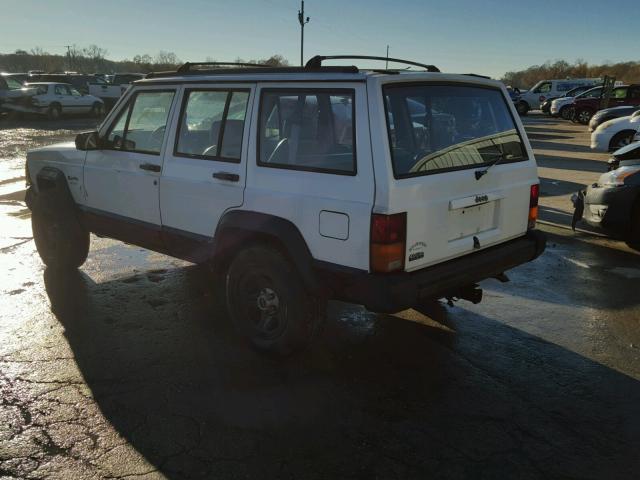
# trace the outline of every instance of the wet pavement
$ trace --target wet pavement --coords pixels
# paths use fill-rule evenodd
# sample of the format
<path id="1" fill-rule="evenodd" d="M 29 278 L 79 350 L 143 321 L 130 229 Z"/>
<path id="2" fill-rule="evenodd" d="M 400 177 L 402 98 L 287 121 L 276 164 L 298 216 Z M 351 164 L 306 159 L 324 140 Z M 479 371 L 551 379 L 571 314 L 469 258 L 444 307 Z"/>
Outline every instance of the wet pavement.
<path id="1" fill-rule="evenodd" d="M 72 138 L 75 132 L 92 128 L 91 121 L 70 120 L 61 131 L 48 124 L 9 125 L 0 119 L 0 313 L 0 478 L 111 478 L 168 479 L 211 478 L 408 479 L 412 478 L 635 479 L 640 466 L 640 255 L 618 241 L 603 238 L 586 230 L 572 233 L 568 195 L 603 172 L 606 155 L 590 154 L 584 127 L 534 116 L 525 120 L 540 162 L 542 230 L 549 234 L 549 247 L 540 259 L 510 272 L 511 282 L 484 281 L 485 299 L 479 306 L 460 301 L 452 307 L 435 302 L 429 317 L 410 310 L 394 316 L 372 314 L 355 305 L 332 303 L 323 334 L 307 353 L 289 360 L 275 360 L 250 351 L 233 332 L 223 306 L 220 282 L 199 267 L 106 239 L 93 238 L 90 258 L 77 274 L 61 276 L 43 268 L 31 239 L 29 213 L 20 200 L 25 148 Z"/>

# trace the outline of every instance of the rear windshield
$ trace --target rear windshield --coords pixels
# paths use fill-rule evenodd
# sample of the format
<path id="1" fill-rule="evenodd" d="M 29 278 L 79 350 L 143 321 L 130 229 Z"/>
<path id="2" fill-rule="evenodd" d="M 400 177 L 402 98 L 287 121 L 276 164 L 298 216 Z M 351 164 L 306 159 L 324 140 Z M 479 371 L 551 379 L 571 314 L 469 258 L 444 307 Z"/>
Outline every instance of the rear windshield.
<path id="1" fill-rule="evenodd" d="M 498 89 L 467 86 L 441 85 L 391 85 L 384 88 L 384 92 L 389 140 L 395 178 L 408 177 L 476 167 L 490 164 L 498 160 L 503 163 L 527 160 L 526 152 L 502 92 Z"/>

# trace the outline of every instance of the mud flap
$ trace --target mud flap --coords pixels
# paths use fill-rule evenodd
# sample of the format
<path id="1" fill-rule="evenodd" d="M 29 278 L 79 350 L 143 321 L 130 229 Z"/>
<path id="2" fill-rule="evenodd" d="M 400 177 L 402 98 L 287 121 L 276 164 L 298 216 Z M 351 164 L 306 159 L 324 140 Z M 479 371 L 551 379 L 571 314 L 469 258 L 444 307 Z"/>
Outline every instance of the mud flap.
<path id="1" fill-rule="evenodd" d="M 571 227 L 574 232 L 575 228 L 578 221 L 582 219 L 584 211 L 584 198 L 586 191 L 582 190 L 571 196 L 571 199 L 573 203 L 575 209 L 573 215 Z"/>

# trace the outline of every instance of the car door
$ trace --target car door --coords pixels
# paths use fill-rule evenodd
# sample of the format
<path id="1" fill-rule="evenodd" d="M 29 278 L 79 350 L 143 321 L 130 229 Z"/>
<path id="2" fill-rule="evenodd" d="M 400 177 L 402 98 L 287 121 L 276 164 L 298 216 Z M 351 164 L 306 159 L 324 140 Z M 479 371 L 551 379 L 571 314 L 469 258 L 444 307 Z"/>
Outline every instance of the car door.
<path id="1" fill-rule="evenodd" d="M 186 86 L 181 94 L 181 108 L 170 129 L 172 133 L 161 179 L 160 200 L 162 215 L 162 223 L 166 241 L 174 255 L 185 258 L 196 259 L 198 252 L 183 251 L 190 246 L 181 241 L 188 237 L 206 241 L 213 237 L 219 219 L 227 209 L 242 205 L 245 180 L 247 149 L 249 130 L 246 119 L 250 118 L 251 101 L 254 88 L 251 84 L 208 85 Z"/>
<path id="2" fill-rule="evenodd" d="M 62 113 L 67 114 L 74 112 L 74 102 L 69 89 L 66 84 L 55 84 L 54 87 L 54 95 L 55 101 L 61 105 L 61 109 Z"/>
<path id="3" fill-rule="evenodd" d="M 92 96 L 81 94 L 75 87 L 69 86 L 67 88 L 71 97 L 70 100 L 70 104 L 72 104 L 74 113 L 87 113 L 91 111 L 93 104 Z"/>
<path id="4" fill-rule="evenodd" d="M 149 87 L 132 92 L 127 100 L 100 130 L 99 150 L 87 151 L 84 172 L 84 182 L 87 208 L 98 223 L 91 230 L 138 244 L 147 244 L 143 239 L 158 240 L 161 222 L 159 200 L 159 181 L 162 169 L 166 127 L 173 111 L 176 87 Z"/>

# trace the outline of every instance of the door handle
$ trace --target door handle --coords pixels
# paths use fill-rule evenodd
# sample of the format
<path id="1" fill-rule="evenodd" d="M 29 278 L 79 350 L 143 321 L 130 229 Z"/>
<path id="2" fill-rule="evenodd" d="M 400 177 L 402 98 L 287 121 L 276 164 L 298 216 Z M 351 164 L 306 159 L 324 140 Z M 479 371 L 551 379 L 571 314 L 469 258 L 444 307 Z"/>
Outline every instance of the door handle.
<path id="1" fill-rule="evenodd" d="M 234 182 L 238 182 L 240 178 L 238 174 L 223 172 L 217 172 L 212 174 L 213 178 Z"/>
<path id="2" fill-rule="evenodd" d="M 161 166 L 159 165 L 147 163 L 139 164 L 139 168 L 145 170 L 155 172 L 160 172 L 161 170 Z"/>

